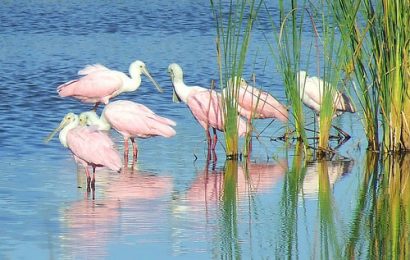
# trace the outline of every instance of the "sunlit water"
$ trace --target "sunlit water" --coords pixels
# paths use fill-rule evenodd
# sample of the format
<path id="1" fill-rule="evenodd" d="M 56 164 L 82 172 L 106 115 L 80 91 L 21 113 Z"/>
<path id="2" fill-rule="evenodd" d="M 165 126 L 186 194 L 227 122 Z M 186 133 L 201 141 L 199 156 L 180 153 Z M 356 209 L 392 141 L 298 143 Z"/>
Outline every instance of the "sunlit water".
<path id="1" fill-rule="evenodd" d="M 260 140 L 254 139 L 251 163 L 246 167 L 240 162 L 235 174 L 224 172 L 225 166 L 222 134 L 216 164 L 206 162 L 206 145 L 203 131 L 183 104 L 172 103 L 172 85 L 166 68 L 171 62 L 179 63 L 184 70 L 187 84 L 209 86 L 211 79 L 217 79 L 215 39 L 216 30 L 208 1 L 122 1 L 115 3 L 108 1 L 4 1 L 0 7 L 0 152 L 0 258 L 13 259 L 97 259 L 103 257 L 121 259 L 184 258 L 188 259 L 233 258 L 312 258 L 341 256 L 352 236 L 354 219 L 365 169 L 364 160 L 365 141 L 358 115 L 346 115 L 335 120 L 353 137 L 337 151 L 338 160 L 326 163 L 326 181 L 320 183 L 323 166 L 313 162 L 300 171 L 292 146 L 287 148 L 282 142 L 270 141 L 270 137 L 278 137 L 284 133 L 284 125 L 277 121 L 262 132 Z M 140 152 L 137 165 L 119 174 L 105 169 L 98 169 L 95 194 L 86 192 L 84 170 L 76 165 L 68 150 L 64 149 L 56 138 L 46 145 L 42 141 L 68 111 L 79 113 L 92 107 L 77 101 L 58 97 L 56 86 L 76 77 L 77 71 L 87 64 L 99 63 L 126 72 L 130 63 L 137 59 L 144 60 L 153 76 L 166 91 L 159 94 L 145 77 L 139 91 L 117 97 L 143 103 L 156 112 L 177 122 L 177 135 L 171 139 L 155 138 L 139 141 Z M 263 22 L 254 34 L 244 75 L 249 78 L 253 71 L 257 74 L 257 82 L 286 104 L 281 77 L 266 44 L 265 35 L 272 35 L 272 30 Z M 359 257 L 370 249 L 365 239 L 356 253 Z M 122 138 L 113 132 L 114 139 L 122 152 Z M 271 122 L 256 122 L 256 128 L 261 131 Z M 311 32 L 305 31 L 306 38 L 312 38 Z M 328 198 L 317 198 L 324 193 Z"/>

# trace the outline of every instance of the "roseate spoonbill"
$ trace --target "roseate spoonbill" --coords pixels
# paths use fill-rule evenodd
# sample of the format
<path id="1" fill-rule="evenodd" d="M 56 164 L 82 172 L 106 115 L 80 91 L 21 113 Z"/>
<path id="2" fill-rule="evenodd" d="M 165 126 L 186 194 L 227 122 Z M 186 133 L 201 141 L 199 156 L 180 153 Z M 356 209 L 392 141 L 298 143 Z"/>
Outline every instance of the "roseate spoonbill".
<path id="1" fill-rule="evenodd" d="M 214 151 L 217 143 L 217 135 L 216 130 L 223 132 L 224 130 L 224 121 L 223 106 L 221 94 L 215 91 L 198 86 L 187 86 L 184 82 L 182 68 L 177 64 L 174 63 L 169 65 L 168 69 L 173 85 L 173 95 L 174 101 L 181 101 L 185 103 L 191 111 L 194 117 L 205 130 L 208 143 L 208 151 L 210 150 Z M 246 132 L 246 124 L 242 119 L 238 117 L 238 136 L 244 136 Z M 214 136 L 213 142 L 209 131 L 212 127 Z"/>
<path id="2" fill-rule="evenodd" d="M 129 71 L 130 77 L 122 72 L 110 69 L 100 64 L 88 65 L 77 73 L 83 77 L 78 79 L 72 80 L 57 87 L 58 94 L 62 97 L 73 97 L 85 103 L 95 103 L 94 111 L 100 103 L 108 104 L 110 99 L 124 92 L 131 92 L 137 90 L 141 84 L 141 74 L 146 75 L 152 82 L 159 92 L 163 92 L 163 91 L 156 81 L 153 79 L 143 61 L 137 60 L 130 64 Z"/>
<path id="3" fill-rule="evenodd" d="M 128 140 L 131 140 L 133 147 L 133 160 L 137 160 L 138 148 L 134 138 L 148 138 L 157 136 L 170 137 L 174 136 L 177 132 L 171 127 L 176 125 L 175 122 L 167 118 L 159 116 L 147 107 L 141 104 L 125 100 L 117 100 L 106 105 L 100 117 L 93 111 L 83 112 L 80 116 L 81 121 L 85 121 L 89 125 L 95 125 L 100 130 L 108 130 L 112 127 L 124 137 L 124 164 L 128 162 Z"/>
<path id="4" fill-rule="evenodd" d="M 242 78 L 238 79 L 234 78 L 234 91 L 236 91 L 235 85 L 239 83 L 238 96 L 237 100 L 238 104 L 238 112 L 249 120 L 252 118 L 260 119 L 271 118 L 276 118 L 283 122 L 288 122 L 288 112 L 287 108 L 278 101 L 271 95 L 267 92 L 254 87 L 250 85 Z M 228 81 L 228 85 L 231 84 L 232 80 Z"/>
<path id="5" fill-rule="evenodd" d="M 306 71 L 299 71 L 297 75 L 297 80 L 299 85 L 300 97 L 303 103 L 315 112 L 318 118 L 321 109 L 322 99 L 324 91 L 324 85 L 329 86 L 333 88 L 330 84 L 317 77 L 308 77 Z M 335 89 L 332 89 L 334 97 L 333 98 L 333 103 L 335 112 L 333 118 L 337 117 L 345 112 L 355 113 L 356 111 L 354 107 L 352 102 L 348 96 L 340 92 Z M 333 126 L 337 130 L 346 137 L 350 137 L 349 135 L 337 127 Z"/>
<path id="6" fill-rule="evenodd" d="M 112 170 L 119 172 L 122 165 L 120 157 L 117 150 L 114 147 L 114 143 L 106 133 L 98 130 L 94 127 L 79 126 L 79 117 L 73 113 L 67 113 L 58 127 L 47 137 L 46 142 L 52 139 L 55 134 L 60 131 L 59 138 L 62 145 L 71 151 L 76 161 L 81 163 L 85 169 L 87 177 L 87 183 L 88 189 L 91 181 L 91 186 L 95 187 L 95 171 L 96 167 L 107 167 Z M 93 169 L 93 173 L 92 180 L 87 166 L 91 166 Z"/>

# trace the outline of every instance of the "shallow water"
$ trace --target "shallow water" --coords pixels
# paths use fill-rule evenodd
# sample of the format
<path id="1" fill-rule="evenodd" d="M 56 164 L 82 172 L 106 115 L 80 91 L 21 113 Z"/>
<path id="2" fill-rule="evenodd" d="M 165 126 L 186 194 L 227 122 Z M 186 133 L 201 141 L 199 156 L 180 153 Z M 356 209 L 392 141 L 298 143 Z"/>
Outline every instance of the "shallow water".
<path id="1" fill-rule="evenodd" d="M 278 137 L 284 133 L 283 124 L 275 122 L 265 130 L 259 140 L 254 139 L 252 157 L 249 166 L 224 161 L 223 140 L 218 146 L 218 162 L 206 162 L 206 145 L 203 131 L 183 104 L 172 103 L 172 88 L 166 67 L 175 61 L 183 67 L 187 84 L 208 86 L 211 79 L 217 79 L 214 23 L 210 6 L 202 1 L 122 1 L 114 4 L 108 1 L 64 1 L 36 0 L 32 1 L 4 1 L 0 7 L 0 148 L 0 258 L 58 259 L 131 258 L 199 258 L 331 258 L 349 255 L 350 249 L 359 259 L 374 255 L 373 233 L 380 238 L 393 236 L 387 231 L 371 232 L 366 221 L 380 222 L 387 213 L 385 209 L 368 206 L 384 197 L 379 194 L 390 187 L 391 179 L 383 181 L 381 176 L 397 170 L 394 165 L 395 160 L 372 164 L 372 157 L 364 152 L 366 145 L 358 115 L 343 115 L 334 122 L 353 135 L 338 151 L 336 160 L 305 165 L 298 160 L 293 146 L 287 148 L 282 142 L 270 141 L 270 137 Z M 140 152 L 137 164 L 119 174 L 105 169 L 98 169 L 95 194 L 86 192 L 84 170 L 76 165 L 70 154 L 56 138 L 46 145 L 43 140 L 69 110 L 77 113 L 90 109 L 90 105 L 58 97 L 55 87 L 76 77 L 76 72 L 87 64 L 99 63 L 126 72 L 130 63 L 137 59 L 144 60 L 153 76 L 166 91 L 161 95 L 145 77 L 139 90 L 116 98 L 133 100 L 144 104 L 156 112 L 177 122 L 177 135 L 171 139 L 155 138 L 139 141 Z M 253 71 L 257 74 L 257 82 L 286 104 L 281 78 L 266 45 L 263 33 L 270 32 L 262 23 L 261 30 L 254 34 L 249 53 L 252 66 L 246 68 L 244 74 L 248 79 Z M 408 246 L 408 221 L 401 225 L 404 235 L 397 236 Z M 398 209 L 409 206 L 407 196 L 400 200 Z M 256 122 L 256 128 L 261 132 L 270 122 Z M 404 177 L 398 185 L 404 192 L 409 179 Z M 122 152 L 122 139 L 113 132 L 114 139 Z M 408 162 L 401 159 L 399 169 Z M 305 31 L 307 39 L 312 33 Z M 373 185 L 379 188 L 373 192 Z"/>

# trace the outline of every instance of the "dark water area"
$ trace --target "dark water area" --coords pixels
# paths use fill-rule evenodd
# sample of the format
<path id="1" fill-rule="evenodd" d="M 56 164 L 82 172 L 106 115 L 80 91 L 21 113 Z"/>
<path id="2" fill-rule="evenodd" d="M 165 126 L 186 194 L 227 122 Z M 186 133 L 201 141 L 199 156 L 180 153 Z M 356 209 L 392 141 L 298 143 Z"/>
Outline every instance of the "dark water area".
<path id="1" fill-rule="evenodd" d="M 209 1 L 68 1 L 34 0 L 30 1 L 2 1 L 0 8 L 0 259 L 99 259 L 103 258 L 142 259 L 296 258 L 332 258 L 354 256 L 361 259 L 378 255 L 373 252 L 375 243 L 385 237 L 409 248 L 409 206 L 408 177 L 403 177 L 396 183 L 391 173 L 399 174 L 407 166 L 408 158 L 379 161 L 365 152 L 366 146 L 359 113 L 344 115 L 334 120 L 336 124 L 351 134 L 352 138 L 338 150 L 333 161 L 304 164 L 297 155 L 296 148 L 270 139 L 283 135 L 286 126 L 281 123 L 262 120 L 255 123 L 255 127 L 263 133 L 259 139 L 254 139 L 252 156 L 248 164 L 225 161 L 223 135 L 219 134 L 221 141 L 217 147 L 218 162 L 206 161 L 206 145 L 204 132 L 185 105 L 172 103 L 172 87 L 167 68 L 170 63 L 179 63 L 185 72 L 185 80 L 188 85 L 209 86 L 211 79 L 218 79 L 215 42 L 216 30 Z M 165 91 L 160 95 L 145 76 L 138 91 L 120 95 L 117 99 L 126 99 L 144 104 L 157 113 L 177 122 L 175 137 L 138 140 L 140 151 L 137 164 L 118 174 L 104 168 L 98 170 L 95 194 L 86 193 L 84 169 L 76 164 L 68 150 L 55 138 L 46 145 L 43 140 L 69 111 L 78 113 L 91 109 L 91 105 L 59 97 L 55 90 L 58 85 L 77 77 L 77 72 L 88 64 L 100 63 L 110 68 L 127 72 L 130 63 L 138 59 L 145 62 L 151 74 Z M 252 72 L 257 73 L 257 82 L 283 103 L 287 103 L 281 77 L 266 43 L 267 19 L 261 18 L 261 29 L 253 35 L 244 76 L 250 78 Z M 386 224 L 382 220 L 394 218 L 394 209 L 401 211 L 404 206 L 404 219 Z M 401 187 L 398 201 L 389 198 L 389 189 Z M 122 137 L 113 131 L 112 136 L 119 149 L 123 150 Z M 391 234 L 386 226 L 400 227 L 403 233 Z M 390 250 L 388 256 L 393 256 L 399 248 L 386 245 Z M 310 30 L 306 30 L 304 39 L 313 39 Z M 312 122 L 313 114 L 306 108 L 306 113 Z M 273 3 L 270 9 L 274 15 L 277 7 Z M 375 232 L 378 225 L 386 228 Z"/>

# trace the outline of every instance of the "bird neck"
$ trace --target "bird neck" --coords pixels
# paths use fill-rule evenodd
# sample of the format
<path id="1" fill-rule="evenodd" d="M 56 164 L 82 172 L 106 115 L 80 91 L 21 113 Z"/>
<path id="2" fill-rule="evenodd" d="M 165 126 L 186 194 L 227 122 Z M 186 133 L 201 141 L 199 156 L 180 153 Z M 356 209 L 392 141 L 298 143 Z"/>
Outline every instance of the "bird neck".
<path id="1" fill-rule="evenodd" d="M 183 80 L 183 77 L 177 77 L 173 79 L 173 83 L 174 89 L 179 98 L 185 103 L 187 103 L 188 96 L 189 96 L 191 92 L 191 88 L 186 85 Z"/>
<path id="2" fill-rule="evenodd" d="M 59 139 L 61 143 L 64 147 L 68 147 L 67 140 L 67 136 L 68 132 L 79 125 L 79 119 L 77 116 L 76 118 L 62 129 L 59 134 Z"/>
<path id="3" fill-rule="evenodd" d="M 100 119 L 99 117 L 97 124 L 99 130 L 102 130 L 107 131 L 111 129 L 111 125 L 110 124 L 107 120 L 105 116 L 104 112 L 103 110 L 103 114 L 102 112 Z"/>
<path id="4" fill-rule="evenodd" d="M 130 70 L 130 74 L 131 78 L 128 78 L 124 80 L 124 84 L 122 90 L 122 92 L 131 92 L 136 90 L 140 87 L 141 83 L 141 73 L 140 71 Z"/>
<path id="5" fill-rule="evenodd" d="M 97 126 L 98 130 L 100 130 L 107 131 L 111 129 L 111 126 L 106 119 L 103 112 L 100 118 L 96 113 L 89 113 L 87 116 L 87 124 L 91 126 L 93 126 L 91 125 Z"/>

